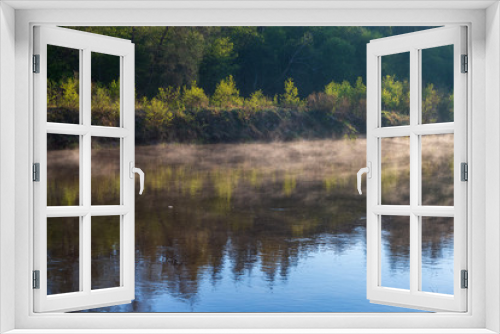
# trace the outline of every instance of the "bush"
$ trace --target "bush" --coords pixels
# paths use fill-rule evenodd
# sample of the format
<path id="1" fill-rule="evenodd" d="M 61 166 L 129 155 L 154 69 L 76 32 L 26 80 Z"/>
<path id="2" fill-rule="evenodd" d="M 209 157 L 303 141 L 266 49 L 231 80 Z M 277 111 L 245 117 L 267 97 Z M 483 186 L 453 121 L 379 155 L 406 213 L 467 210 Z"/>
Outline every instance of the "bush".
<path id="1" fill-rule="evenodd" d="M 165 127 L 169 126 L 173 120 L 174 116 L 172 112 L 168 110 L 167 104 L 161 100 L 160 100 L 155 97 L 149 103 L 146 101 L 144 102 L 145 120 L 146 120 L 145 124 L 148 130 L 152 131 L 152 137 L 164 139 L 165 131 Z"/>
<path id="2" fill-rule="evenodd" d="M 280 103 L 282 107 L 287 108 L 299 107 L 303 105 L 303 102 L 298 95 L 298 90 L 293 81 L 291 78 L 290 78 L 285 81 L 285 92 L 284 94 L 280 96 Z"/>
<path id="3" fill-rule="evenodd" d="M 62 93 L 62 99 L 64 107 L 70 108 L 74 108 L 79 106 L 79 79 L 75 77 L 73 78 L 69 78 L 64 82 L 61 83 Z"/>
<path id="4" fill-rule="evenodd" d="M 153 98 L 141 97 L 136 98 L 136 142 L 145 144 L 158 141 L 191 142 L 203 143 L 234 142 L 253 140 L 289 140 L 299 138 L 319 138 L 347 136 L 354 137 L 359 133 L 365 133 L 366 125 L 366 87 L 359 77 L 354 85 L 346 81 L 340 83 L 332 82 L 325 86 L 324 91 L 310 94 L 305 101 L 298 97 L 298 91 L 292 79 L 285 80 L 285 94 L 268 97 L 260 90 L 254 92 L 246 99 L 240 96 L 232 75 L 218 83 L 218 88 L 212 97 L 207 96 L 202 88 L 198 87 L 196 82 L 192 82 L 191 87 L 175 88 L 170 86 L 159 88 L 157 94 Z M 77 124 L 79 119 L 78 96 L 78 80 L 74 77 L 57 82 L 48 81 L 48 121 Z M 383 124 L 401 124 L 408 121 L 408 81 L 397 81 L 394 77 L 386 76 L 382 82 L 382 93 L 383 105 L 382 116 Z M 119 119 L 119 82 L 114 81 L 107 85 L 92 83 L 92 123 L 101 125 L 117 126 Z M 422 114 L 424 122 L 439 122 L 452 120 L 453 98 L 447 91 L 428 84 L 423 91 Z"/>
<path id="5" fill-rule="evenodd" d="M 325 94 L 332 97 L 336 100 L 346 99 L 350 101 L 351 101 L 354 92 L 352 87 L 348 81 L 344 81 L 341 83 L 337 83 L 333 81 L 326 86 L 325 87 Z"/>
<path id="6" fill-rule="evenodd" d="M 47 104 L 49 107 L 68 108 L 78 108 L 79 104 L 79 81 L 78 77 L 69 78 L 57 82 L 48 79 L 47 86 Z"/>
<path id="7" fill-rule="evenodd" d="M 237 89 L 232 75 L 231 75 L 225 79 L 222 79 L 217 85 L 214 93 L 210 101 L 211 105 L 222 108 L 234 108 L 243 106 L 243 98 L 239 94 L 239 90 Z"/>
<path id="8" fill-rule="evenodd" d="M 114 80 L 110 83 L 109 90 L 109 94 L 111 99 L 116 101 L 120 99 L 120 81 L 116 81 Z"/>
<path id="9" fill-rule="evenodd" d="M 325 94 L 334 97 L 337 101 L 344 100 L 348 100 L 350 104 L 354 104 L 361 99 L 364 99 L 366 96 L 366 87 L 363 82 L 361 77 L 358 77 L 354 86 L 352 86 L 348 81 L 344 81 L 341 83 L 337 83 L 333 81 L 328 84 L 325 88 Z"/>
<path id="10" fill-rule="evenodd" d="M 382 78 L 382 91 L 381 95 L 382 105 L 382 114 L 383 116 L 382 120 L 383 126 L 393 125 L 392 126 L 404 124 L 409 124 L 409 109 L 410 97 L 409 84 L 407 80 L 401 81 L 397 81 L 394 76 L 388 75 Z"/>
<path id="11" fill-rule="evenodd" d="M 394 76 L 386 75 L 382 80 L 382 109 L 388 111 L 397 111 L 400 113 L 409 114 L 409 85 L 407 80 L 401 81 L 396 81 Z"/>
<path id="12" fill-rule="evenodd" d="M 91 103 L 92 117 L 92 124 L 107 126 L 118 126 L 120 118 L 119 116 L 120 106 L 119 94 L 112 98 L 111 95 L 112 90 L 106 87 L 102 86 L 98 84 L 92 84 L 92 99 Z M 119 93 L 119 87 L 118 90 Z"/>
<path id="13" fill-rule="evenodd" d="M 203 89 L 197 86 L 196 81 L 193 81 L 190 88 L 188 90 L 185 85 L 183 88 L 182 100 L 187 110 L 194 112 L 198 111 L 203 108 L 207 108 L 209 103 L 209 97 L 205 94 Z"/>
<path id="14" fill-rule="evenodd" d="M 326 114 L 334 115 L 335 111 L 337 102 L 336 96 L 329 95 L 323 92 L 313 93 L 308 96 L 307 101 L 307 106 L 310 111 L 317 111 Z"/>
<path id="15" fill-rule="evenodd" d="M 422 93 L 422 119 L 423 123 L 448 122 L 453 121 L 453 94 L 450 95 L 445 93 L 444 91 L 435 89 L 433 84 L 428 84 L 424 89 Z"/>
<path id="16" fill-rule="evenodd" d="M 272 101 L 267 97 L 263 94 L 261 90 L 258 90 L 258 91 L 251 93 L 250 97 L 244 101 L 244 105 L 249 108 L 254 112 L 268 108 L 272 106 L 273 106 L 273 101 Z"/>

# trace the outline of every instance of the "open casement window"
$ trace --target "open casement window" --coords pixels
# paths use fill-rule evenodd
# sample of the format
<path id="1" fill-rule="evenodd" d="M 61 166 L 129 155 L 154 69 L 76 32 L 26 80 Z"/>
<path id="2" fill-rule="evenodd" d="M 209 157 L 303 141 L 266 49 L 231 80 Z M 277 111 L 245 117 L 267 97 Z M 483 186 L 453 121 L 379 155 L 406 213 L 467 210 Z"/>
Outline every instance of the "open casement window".
<path id="1" fill-rule="evenodd" d="M 369 173 L 367 179 L 367 297 L 371 302 L 425 310 L 466 311 L 467 290 L 462 287 L 462 271 L 467 269 L 466 253 L 467 239 L 467 182 L 462 181 L 462 163 L 467 163 L 466 128 L 467 91 L 466 44 L 466 27 L 439 28 L 370 41 L 367 47 L 367 158 Z M 451 245 L 452 251 L 445 256 L 449 264 L 434 263 L 440 260 L 428 252 L 430 243 L 445 237 Z M 431 281 L 449 277 L 449 290 L 438 289 Z M 442 276 L 428 277 L 429 267 L 436 268 L 442 266 Z M 437 92 L 438 85 L 445 88 L 446 94 Z M 444 55 L 448 55 L 448 61 L 443 62 Z"/>
<path id="2" fill-rule="evenodd" d="M 134 299 L 134 175 L 130 169 L 134 169 L 134 47 L 130 41 L 56 27 L 39 26 L 34 29 L 33 81 L 34 85 L 34 182 L 34 221 L 34 312 L 78 310 L 127 303 Z M 95 76 L 109 75 L 109 71 L 115 71 L 115 79 L 109 83 L 113 96 L 106 95 L 98 85 L 92 83 Z M 51 59 L 53 48 L 64 48 L 64 59 Z M 94 166 L 94 159 L 107 162 Z M 65 73 L 64 77 L 54 78 L 55 73 Z M 71 278 L 70 282 L 62 276 Z"/>

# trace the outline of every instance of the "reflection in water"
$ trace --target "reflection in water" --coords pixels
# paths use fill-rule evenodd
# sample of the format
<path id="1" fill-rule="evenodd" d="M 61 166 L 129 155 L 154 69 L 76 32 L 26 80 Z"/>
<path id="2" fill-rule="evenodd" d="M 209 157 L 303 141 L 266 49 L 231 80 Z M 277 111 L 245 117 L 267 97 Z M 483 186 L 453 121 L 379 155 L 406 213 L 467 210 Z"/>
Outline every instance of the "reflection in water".
<path id="1" fill-rule="evenodd" d="M 92 272 L 91 289 L 100 289 L 120 286 L 120 216 L 93 216 L 91 219 L 91 270 Z"/>
<path id="2" fill-rule="evenodd" d="M 454 256 L 454 241 L 452 237 L 454 229 L 454 219 L 449 217 L 422 217 L 422 291 L 449 294 L 453 294 L 453 288 L 454 272 L 453 268 Z"/>
<path id="3" fill-rule="evenodd" d="M 80 286 L 79 257 L 79 228 L 80 222 L 78 217 L 47 218 L 47 287 L 48 295 L 79 291 Z"/>
<path id="4" fill-rule="evenodd" d="M 103 312 L 335 312 L 408 311 L 404 309 L 371 304 L 366 299 L 366 262 L 365 197 L 357 194 L 355 183 L 356 171 L 365 164 L 365 140 L 326 140 L 260 144 L 170 145 L 136 147 L 136 163 L 146 174 L 145 193 L 136 197 L 136 299 L 130 304 L 93 310 Z M 106 277 L 95 277 L 100 272 L 92 272 L 93 279 L 105 281 Z M 450 238 L 453 234 L 443 234 L 439 240 Z M 437 239 L 434 247 L 443 246 Z M 388 262 L 394 259 L 389 251 Z M 439 253 L 428 253 L 439 257 Z"/>
<path id="5" fill-rule="evenodd" d="M 409 290 L 410 288 L 410 216 L 382 216 L 381 219 L 381 286 Z"/>

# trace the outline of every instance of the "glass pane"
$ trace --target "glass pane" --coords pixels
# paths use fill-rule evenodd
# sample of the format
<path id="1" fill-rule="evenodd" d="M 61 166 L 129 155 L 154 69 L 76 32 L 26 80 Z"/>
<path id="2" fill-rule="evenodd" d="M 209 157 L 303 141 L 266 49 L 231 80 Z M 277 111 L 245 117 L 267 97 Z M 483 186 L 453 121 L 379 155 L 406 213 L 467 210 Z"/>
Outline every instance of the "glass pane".
<path id="1" fill-rule="evenodd" d="M 454 219 L 447 217 L 422 217 L 422 291 L 449 294 L 453 294 L 454 262 Z"/>
<path id="2" fill-rule="evenodd" d="M 92 149 L 92 153 L 91 162 L 92 166 L 91 187 L 91 205 L 120 205 L 120 138 L 92 137 L 91 143 Z"/>
<path id="3" fill-rule="evenodd" d="M 421 50 L 422 64 L 422 124 L 430 123 L 449 122 L 454 122 L 453 96 L 454 92 L 454 54 L 453 45 L 450 45 Z"/>
<path id="4" fill-rule="evenodd" d="M 410 289 L 410 217 L 406 216 L 381 216 L 381 286 L 395 288 L 406 289 Z"/>
<path id="5" fill-rule="evenodd" d="M 120 216 L 92 216 L 91 221 L 91 289 L 98 289 L 116 287 L 120 287 Z"/>
<path id="6" fill-rule="evenodd" d="M 421 136 L 422 164 L 422 205 L 454 206 L 454 134 L 442 134 L 440 135 L 431 135 Z"/>
<path id="7" fill-rule="evenodd" d="M 410 93 L 409 83 L 410 59 L 409 51 L 404 53 L 389 55 L 381 57 L 382 74 L 381 81 L 382 87 L 381 96 L 382 127 L 408 125 L 410 125 L 409 117 Z"/>
<path id="8" fill-rule="evenodd" d="M 80 276 L 79 263 L 79 239 L 80 217 L 66 217 L 62 218 L 47 218 L 47 295 L 79 291 Z"/>
<path id="9" fill-rule="evenodd" d="M 91 70 L 92 90 L 91 113 L 91 125 L 110 126 L 116 127 L 120 126 L 120 57 L 116 56 L 92 52 L 91 55 Z"/>
<path id="10" fill-rule="evenodd" d="M 47 137 L 47 206 L 71 206 L 80 204 L 79 194 L 80 190 L 79 183 L 79 176 L 80 172 L 79 161 L 79 136 L 72 135 L 48 134 Z"/>
<path id="11" fill-rule="evenodd" d="M 394 138 L 381 138 L 381 183 L 382 197 L 381 204 L 386 205 L 409 205 L 410 189 L 410 141 L 409 137 L 398 137 Z"/>
<path id="12" fill-rule="evenodd" d="M 80 120 L 79 113 L 79 86 L 80 50 L 50 45 L 47 45 L 47 121 L 52 122 L 78 124 Z"/>

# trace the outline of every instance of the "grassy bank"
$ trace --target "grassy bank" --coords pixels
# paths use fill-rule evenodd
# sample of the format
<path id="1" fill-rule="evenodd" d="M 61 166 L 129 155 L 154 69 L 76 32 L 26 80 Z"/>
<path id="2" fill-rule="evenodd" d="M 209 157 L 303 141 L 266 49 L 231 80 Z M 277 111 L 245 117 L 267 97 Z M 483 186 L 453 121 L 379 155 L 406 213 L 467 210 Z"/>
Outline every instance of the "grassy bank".
<path id="1" fill-rule="evenodd" d="M 294 82 L 289 78 L 284 84 L 284 93 L 273 97 L 266 96 L 259 90 L 246 97 L 241 96 L 233 78 L 229 76 L 219 82 L 213 95 L 209 96 L 194 82 L 188 87 L 173 87 L 159 88 L 157 95 L 153 98 L 137 97 L 135 109 L 136 131 L 136 144 L 173 143 L 235 143 L 261 141 L 287 141 L 301 139 L 332 139 L 346 137 L 353 138 L 366 132 L 366 87 L 360 77 L 353 86 L 347 81 L 340 83 L 332 82 L 325 87 L 323 91 L 311 94 L 305 99 L 300 98 Z M 48 92 L 48 122 L 79 123 L 79 109 L 78 80 L 74 78 L 58 82 L 49 82 Z M 409 87 L 407 81 L 400 82 L 387 75 L 382 82 L 382 121 L 384 126 L 406 125 L 409 120 Z M 119 126 L 120 109 L 119 84 L 114 81 L 106 86 L 97 83 L 92 85 L 92 125 Z M 428 85 L 423 94 L 422 115 L 424 122 L 453 121 L 453 96 Z"/>

